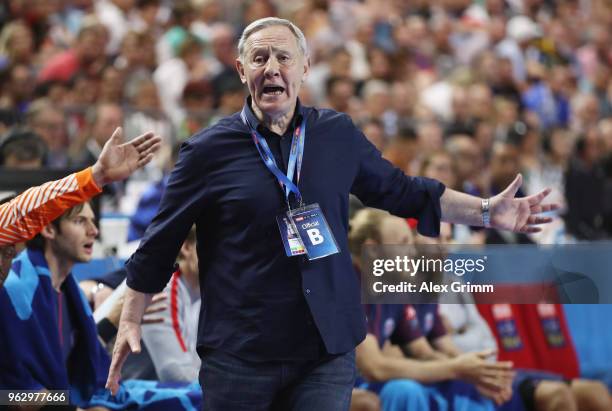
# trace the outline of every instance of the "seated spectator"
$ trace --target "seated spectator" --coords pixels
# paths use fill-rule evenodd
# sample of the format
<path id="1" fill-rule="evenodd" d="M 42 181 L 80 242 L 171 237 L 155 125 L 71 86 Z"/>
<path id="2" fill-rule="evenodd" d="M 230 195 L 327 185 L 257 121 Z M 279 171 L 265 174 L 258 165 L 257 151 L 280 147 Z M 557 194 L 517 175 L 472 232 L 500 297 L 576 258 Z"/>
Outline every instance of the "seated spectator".
<path id="1" fill-rule="evenodd" d="M 583 379 L 564 380 L 561 376 L 551 373 L 526 370 L 518 370 L 516 385 L 527 411 L 536 411 L 553 409 L 564 410 L 602 410 L 612 409 L 612 401 L 605 385 L 598 381 Z M 482 317 L 476 308 L 470 294 L 463 293 L 456 296 L 461 299 L 452 304 L 443 304 L 439 306 L 440 313 L 453 344 L 462 352 L 479 350 L 484 346 L 495 347 L 497 352 L 497 343 L 487 323 Z M 529 350 L 529 339 L 521 338 L 521 344 L 513 349 L 513 351 Z"/>
<path id="2" fill-rule="evenodd" d="M 15 260 L 4 287 L 0 291 L 0 307 L 3 314 L 0 318 L 0 329 L 3 335 L 12 335 L 11 339 L 3 339 L 0 355 L 0 386 L 10 389 L 24 389 L 39 390 L 58 389 L 70 391 L 70 404 L 84 408 L 99 406 L 116 409 L 138 406 L 144 408 L 155 405 L 170 409 L 197 409 L 198 401 L 199 386 L 185 385 L 172 389 L 164 389 L 154 384 L 139 384 L 135 381 L 125 384 L 116 398 L 110 398 L 104 387 L 110 360 L 105 350 L 99 342 L 94 321 L 71 272 L 75 263 L 89 261 L 92 255 L 94 239 L 98 232 L 91 207 L 88 203 L 82 203 L 72 208 L 59 218 L 44 228 L 40 234 L 28 243 L 28 247 Z"/>
<path id="3" fill-rule="evenodd" d="M 465 352 L 475 352 L 485 349 L 490 349 L 494 352 L 498 351 L 497 342 L 489 326 L 477 310 L 472 295 L 467 293 L 452 293 L 452 304 L 430 304 L 414 305 L 414 313 L 422 333 L 421 337 L 412 341 L 409 345 L 401 347 L 405 355 L 425 360 L 455 357 Z M 510 402 L 504 405 L 503 410 L 510 410 L 517 406 L 523 405 L 526 411 L 569 410 L 603 410 L 608 408 L 611 400 L 605 396 L 606 388 L 600 382 L 578 379 L 567 382 L 561 375 L 533 370 L 518 369 L 513 384 L 515 394 Z M 443 244 L 450 243 L 450 225 L 443 222 L 439 241 Z M 529 350 L 528 341 L 524 337 L 519 345 L 512 347 L 513 352 Z M 505 326 L 506 331 L 513 328 Z M 600 402 L 599 397 L 605 397 Z"/>
<path id="4" fill-rule="evenodd" d="M 48 152 L 46 157 L 45 166 L 53 168 L 66 168 L 68 164 L 68 138 L 66 130 L 66 120 L 65 115 L 61 108 L 55 106 L 47 99 L 38 99 L 30 104 L 25 114 L 25 124 L 43 139 L 48 148 Z M 112 134 L 114 128 L 108 131 L 107 138 Z M 86 165 L 91 165 L 95 161 L 96 156 L 91 163 Z"/>
<path id="5" fill-rule="evenodd" d="M 6 198 L 2 200 L 0 210 L 0 286 L 2 286 L 10 268 L 11 262 L 16 252 L 16 244 L 30 239 L 38 233 L 51 221 L 73 206 L 92 197 L 101 191 L 101 187 L 113 181 L 117 181 L 125 178 L 136 169 L 147 163 L 158 148 L 160 139 L 149 132 L 140 136 L 127 143 L 121 144 L 122 129 L 117 129 L 106 144 L 98 160 L 94 166 L 55 181 L 51 181 L 37 187 L 32 187 L 12 199 Z"/>
<path id="6" fill-rule="evenodd" d="M 426 363 L 389 354 L 384 348 L 393 342 L 402 345 L 413 339 L 413 320 L 409 306 L 395 305 L 367 305 L 366 310 L 368 321 L 368 333 L 365 340 L 357 347 L 357 366 L 362 375 L 369 382 L 362 385 L 379 393 L 383 410 L 427 410 L 431 402 L 447 405 L 464 406 L 471 409 L 493 410 L 493 403 L 485 399 L 478 394 L 475 387 L 458 380 L 475 383 L 479 391 L 501 403 L 510 397 L 508 384 L 504 381 L 512 378 L 511 363 L 492 363 L 485 360 L 491 351 L 461 355 L 451 360 L 437 360 Z M 385 244 L 408 245 L 413 243 L 413 236 L 405 221 L 381 211 L 372 209 L 359 210 L 351 222 L 351 229 L 349 235 L 349 247 L 354 260 L 359 268 L 359 256 L 363 244 Z M 491 371 L 503 377 L 498 380 L 491 381 L 487 376 Z M 430 385 L 441 382 L 445 384 Z"/>
<path id="7" fill-rule="evenodd" d="M 200 306 L 199 275 L 196 247 L 196 232 L 193 226 L 178 253 L 176 270 L 164 291 L 157 296 L 157 301 L 167 300 L 168 304 L 164 309 L 148 311 L 155 314 L 155 320 L 151 317 L 142 329 L 143 350 L 140 354 L 129 358 L 123 371 L 124 378 L 136 378 L 163 381 L 180 381 L 191 382 L 197 380 L 200 367 L 200 360 L 196 351 L 197 333 Z M 98 329 L 104 341 L 109 342 L 116 335 L 123 295 L 125 287 L 118 287 L 113 294 L 112 299 L 117 301 L 107 317 L 98 323 Z"/>

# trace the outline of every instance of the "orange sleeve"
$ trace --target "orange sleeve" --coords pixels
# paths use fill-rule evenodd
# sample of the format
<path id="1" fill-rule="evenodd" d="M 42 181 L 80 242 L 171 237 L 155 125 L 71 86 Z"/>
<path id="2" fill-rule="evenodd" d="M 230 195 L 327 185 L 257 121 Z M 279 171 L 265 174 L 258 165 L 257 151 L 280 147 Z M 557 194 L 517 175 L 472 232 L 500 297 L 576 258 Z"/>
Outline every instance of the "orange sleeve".
<path id="1" fill-rule="evenodd" d="M 26 241 L 32 238 L 44 228 L 49 223 L 75 205 L 86 201 L 102 191 L 94 181 L 91 167 L 59 180 L 48 182 L 40 186 L 30 188 L 7 203 L 0 205 L 0 246 Z"/>

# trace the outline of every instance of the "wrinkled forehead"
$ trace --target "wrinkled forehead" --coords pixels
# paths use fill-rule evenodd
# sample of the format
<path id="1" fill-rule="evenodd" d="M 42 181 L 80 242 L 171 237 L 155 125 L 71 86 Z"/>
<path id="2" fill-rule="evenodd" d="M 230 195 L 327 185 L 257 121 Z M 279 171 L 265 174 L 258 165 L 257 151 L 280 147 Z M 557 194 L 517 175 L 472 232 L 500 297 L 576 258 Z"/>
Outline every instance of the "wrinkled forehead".
<path id="1" fill-rule="evenodd" d="M 251 54 L 257 51 L 262 50 L 285 51 L 294 53 L 299 52 L 299 48 L 297 39 L 291 30 L 285 26 L 277 25 L 279 26 L 270 26 L 257 31 L 249 36 L 245 41 L 245 54 Z"/>

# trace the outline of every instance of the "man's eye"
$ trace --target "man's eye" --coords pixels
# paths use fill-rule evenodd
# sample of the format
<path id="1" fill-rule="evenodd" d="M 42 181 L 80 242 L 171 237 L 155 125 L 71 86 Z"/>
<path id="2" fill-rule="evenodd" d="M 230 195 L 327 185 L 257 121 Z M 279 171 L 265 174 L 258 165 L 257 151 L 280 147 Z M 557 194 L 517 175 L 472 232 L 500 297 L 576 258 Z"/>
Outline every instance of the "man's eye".
<path id="1" fill-rule="evenodd" d="M 257 64 L 261 64 L 265 63 L 265 58 L 262 56 L 256 56 L 253 61 Z"/>
<path id="2" fill-rule="evenodd" d="M 280 56 L 278 60 L 280 61 L 278 62 L 284 63 L 288 62 L 290 60 L 289 56 L 283 55 L 281 56 Z"/>

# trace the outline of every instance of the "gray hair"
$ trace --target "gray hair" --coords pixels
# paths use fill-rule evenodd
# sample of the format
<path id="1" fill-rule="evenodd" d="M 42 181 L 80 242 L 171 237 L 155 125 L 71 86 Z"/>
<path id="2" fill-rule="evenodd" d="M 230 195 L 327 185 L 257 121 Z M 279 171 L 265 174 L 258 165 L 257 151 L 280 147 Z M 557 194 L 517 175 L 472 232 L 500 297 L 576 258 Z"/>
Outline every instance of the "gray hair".
<path id="1" fill-rule="evenodd" d="M 245 42 L 250 36 L 256 32 L 268 27 L 275 26 L 285 26 L 292 32 L 296 39 L 299 49 L 304 56 L 308 56 L 308 51 L 306 39 L 302 31 L 294 24 L 288 20 L 275 17 L 266 17 L 255 21 L 248 25 L 243 31 L 238 43 L 238 51 L 240 60 L 244 62 Z"/>

